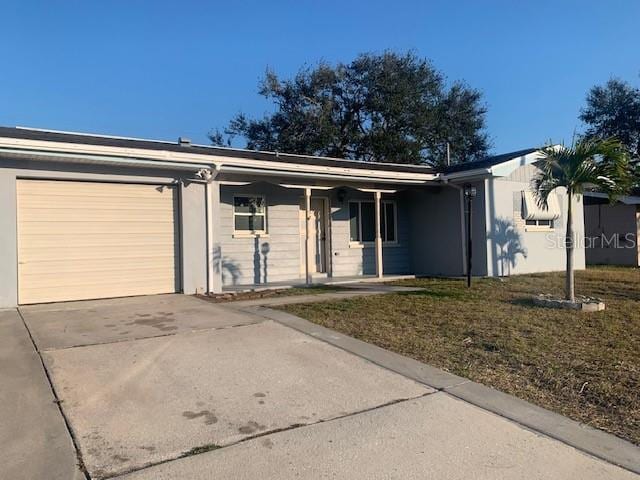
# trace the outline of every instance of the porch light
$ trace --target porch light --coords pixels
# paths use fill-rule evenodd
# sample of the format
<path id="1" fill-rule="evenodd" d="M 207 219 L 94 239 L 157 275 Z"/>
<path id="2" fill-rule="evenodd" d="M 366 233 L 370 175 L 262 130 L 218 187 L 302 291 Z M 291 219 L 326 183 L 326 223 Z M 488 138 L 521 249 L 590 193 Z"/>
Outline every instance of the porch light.
<path id="1" fill-rule="evenodd" d="M 475 186 L 470 184 L 466 184 L 465 186 L 464 184 L 464 193 L 465 197 L 470 198 L 475 198 L 477 193 L 477 190 Z"/>
<path id="2" fill-rule="evenodd" d="M 466 253 L 467 287 L 471 286 L 472 256 L 472 203 L 477 194 L 477 190 L 475 186 L 471 184 L 465 184 L 463 188 L 463 193 L 466 200 L 466 216 L 467 244 Z"/>

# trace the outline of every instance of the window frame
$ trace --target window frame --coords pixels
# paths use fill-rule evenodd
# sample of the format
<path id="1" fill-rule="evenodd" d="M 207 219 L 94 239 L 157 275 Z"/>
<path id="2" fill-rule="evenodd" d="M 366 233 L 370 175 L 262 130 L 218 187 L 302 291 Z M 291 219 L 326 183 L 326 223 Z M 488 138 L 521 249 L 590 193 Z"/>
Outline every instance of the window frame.
<path id="1" fill-rule="evenodd" d="M 524 219 L 525 225 L 525 231 L 555 231 L 555 224 L 557 220 L 549 219 L 551 220 L 529 219 Z M 540 222 L 550 222 L 546 225 L 544 224 L 540 224 Z M 536 222 L 532 224 L 528 222 Z"/>
<path id="2" fill-rule="evenodd" d="M 370 203 L 374 205 L 374 213 L 375 211 L 375 200 L 356 199 L 348 200 L 349 227 L 348 231 L 349 239 L 349 245 L 351 248 L 356 247 L 371 246 L 375 245 L 375 236 L 373 241 L 362 241 L 362 203 Z M 394 240 L 386 240 L 387 234 L 386 229 L 381 232 L 382 242 L 383 246 L 393 246 L 399 244 L 398 237 L 398 215 L 397 202 L 394 200 L 381 200 L 381 230 L 383 225 L 386 221 L 386 210 L 390 205 L 393 210 L 393 226 Z M 351 240 L 351 226 L 350 222 L 351 206 L 353 204 L 358 204 L 358 238 L 361 240 Z M 375 221 L 375 212 L 374 214 L 374 223 Z"/>
<path id="3" fill-rule="evenodd" d="M 264 236 L 268 235 L 268 210 L 267 197 L 263 194 L 243 193 L 233 194 L 233 199 L 231 204 L 232 210 L 233 232 L 233 237 L 249 237 Z M 261 198 L 264 206 L 264 213 L 252 213 L 236 212 L 235 200 L 242 197 L 249 198 Z M 240 230 L 236 229 L 236 216 L 262 216 L 264 220 L 263 221 L 264 229 L 260 230 Z"/>

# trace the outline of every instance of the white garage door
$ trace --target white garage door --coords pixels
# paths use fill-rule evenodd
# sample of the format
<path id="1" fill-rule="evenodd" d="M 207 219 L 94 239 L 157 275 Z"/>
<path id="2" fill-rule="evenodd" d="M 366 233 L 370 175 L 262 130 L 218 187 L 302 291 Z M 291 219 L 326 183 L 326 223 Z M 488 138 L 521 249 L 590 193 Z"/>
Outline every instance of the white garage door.
<path id="1" fill-rule="evenodd" d="M 19 303 L 23 304 L 175 292 L 177 263 L 176 189 L 170 186 L 63 181 L 17 180 L 18 260 L 18 281 Z"/>

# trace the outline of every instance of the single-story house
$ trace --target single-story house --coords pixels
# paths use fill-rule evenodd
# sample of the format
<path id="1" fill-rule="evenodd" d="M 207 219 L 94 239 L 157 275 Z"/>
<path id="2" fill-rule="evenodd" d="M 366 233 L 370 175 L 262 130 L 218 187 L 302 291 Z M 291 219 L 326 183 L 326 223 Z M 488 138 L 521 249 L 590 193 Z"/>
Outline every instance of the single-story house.
<path id="1" fill-rule="evenodd" d="M 362 162 L 349 160 L 196 145 L 185 139 L 168 142 L 31 129 L 0 127 L 0 307 L 47 302 L 175 292 L 192 293 L 277 283 L 308 283 L 393 275 L 464 275 L 466 270 L 467 235 L 464 186 L 476 188 L 472 205 L 473 275 L 493 276 L 564 269 L 565 255 L 562 245 L 566 200 L 561 191 L 553 196 L 546 211 L 538 207 L 529 190 L 539 152 L 533 148 L 439 170 L 424 166 Z M 584 251 L 577 249 L 576 268 L 584 267 Z M 582 219 L 582 203 L 577 199 L 574 218 Z M 580 220 L 575 227 L 580 235 L 584 229 Z"/>
<path id="2" fill-rule="evenodd" d="M 640 196 L 635 195 L 623 196 L 617 199 L 615 203 L 611 203 L 606 195 L 598 192 L 585 192 L 584 197 L 585 251 L 586 263 L 595 265 L 600 264 L 622 265 L 640 267 L 640 249 L 638 245 L 638 240 L 640 232 Z"/>

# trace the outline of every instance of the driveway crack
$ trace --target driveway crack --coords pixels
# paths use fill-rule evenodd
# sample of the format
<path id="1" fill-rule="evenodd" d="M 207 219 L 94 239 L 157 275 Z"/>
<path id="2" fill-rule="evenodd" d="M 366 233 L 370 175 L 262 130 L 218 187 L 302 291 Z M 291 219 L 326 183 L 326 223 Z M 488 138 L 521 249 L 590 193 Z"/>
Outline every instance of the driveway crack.
<path id="1" fill-rule="evenodd" d="M 321 424 L 337 421 L 354 416 L 360 415 L 402 403 L 417 400 L 439 392 L 433 391 L 428 391 L 420 395 L 406 398 L 396 399 L 371 407 L 355 411 L 342 415 L 325 419 L 321 419 L 311 423 L 297 423 L 284 427 L 263 431 L 228 444 L 222 445 L 207 445 L 199 447 L 195 447 L 175 457 L 161 461 L 147 464 L 141 467 L 130 469 L 105 478 L 115 478 L 137 472 L 182 459 L 207 453 L 214 451 L 219 451 L 263 437 L 292 430 L 311 427 Z"/>

